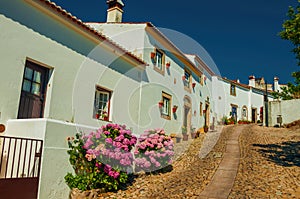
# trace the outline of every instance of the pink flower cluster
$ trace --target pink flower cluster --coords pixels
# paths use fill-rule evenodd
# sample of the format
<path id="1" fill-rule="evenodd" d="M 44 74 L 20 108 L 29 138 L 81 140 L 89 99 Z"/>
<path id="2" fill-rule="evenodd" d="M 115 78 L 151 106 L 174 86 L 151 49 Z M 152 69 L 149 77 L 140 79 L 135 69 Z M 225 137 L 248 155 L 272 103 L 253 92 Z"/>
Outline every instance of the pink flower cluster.
<path id="1" fill-rule="evenodd" d="M 103 126 L 96 131 L 83 136 L 82 138 L 84 142 L 83 148 L 86 152 L 85 156 L 88 161 L 96 161 L 97 165 L 95 164 L 98 168 L 103 170 L 107 174 L 115 179 L 119 177 L 121 171 L 128 171 L 132 166 L 134 158 L 131 152 L 132 149 L 137 142 L 137 138 L 132 134 L 130 130 L 126 129 L 126 125 L 110 124 L 105 125 L 107 126 Z M 98 167 L 99 164 L 102 167 Z"/>
<path id="2" fill-rule="evenodd" d="M 174 149 L 173 151 L 174 144 L 170 136 L 166 135 L 163 129 L 154 129 L 152 130 L 148 130 L 143 133 L 138 140 L 138 144 L 137 144 L 134 152 L 135 158 L 135 167 L 136 171 L 142 170 L 148 172 L 157 170 L 167 166 L 172 163 L 172 158 L 174 154 Z"/>
<path id="3" fill-rule="evenodd" d="M 116 179 L 120 176 L 120 172 L 116 171 L 109 165 L 105 165 L 104 168 L 104 172 L 107 173 L 107 174 L 115 179 Z"/>

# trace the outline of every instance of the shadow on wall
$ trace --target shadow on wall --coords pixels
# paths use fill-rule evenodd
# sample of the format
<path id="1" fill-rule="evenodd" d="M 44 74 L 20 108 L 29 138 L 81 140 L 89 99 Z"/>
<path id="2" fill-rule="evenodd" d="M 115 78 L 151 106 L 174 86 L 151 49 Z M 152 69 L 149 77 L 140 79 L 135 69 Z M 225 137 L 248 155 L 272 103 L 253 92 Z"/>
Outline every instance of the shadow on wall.
<path id="1" fill-rule="evenodd" d="M 300 148 L 300 141 L 287 141 L 289 142 L 285 142 L 276 144 L 253 144 L 254 147 L 258 147 L 258 152 L 262 154 L 262 156 L 275 163 L 278 165 L 287 167 L 296 166 L 300 167 L 300 152 L 299 154 Z"/>

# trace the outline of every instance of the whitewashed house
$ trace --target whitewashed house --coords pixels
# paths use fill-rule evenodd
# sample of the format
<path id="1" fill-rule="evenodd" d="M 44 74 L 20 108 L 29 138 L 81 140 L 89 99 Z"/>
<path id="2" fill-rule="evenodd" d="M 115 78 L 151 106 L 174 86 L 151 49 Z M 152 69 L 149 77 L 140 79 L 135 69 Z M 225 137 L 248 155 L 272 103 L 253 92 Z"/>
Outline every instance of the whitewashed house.
<path id="1" fill-rule="evenodd" d="M 248 85 L 243 84 L 238 81 L 228 80 L 230 79 L 213 76 L 213 100 L 215 105 L 215 109 L 218 115 L 217 117 L 218 121 L 221 121 L 223 117 L 234 117 L 236 121 L 243 120 L 250 121 L 254 123 L 260 122 L 264 122 L 265 114 L 264 104 L 265 106 L 264 97 L 266 93 L 264 90 L 257 88 L 251 86 L 253 80 L 250 75 Z M 273 100 L 272 96 L 268 92 L 268 100 Z"/>
<path id="2" fill-rule="evenodd" d="M 80 131 L 90 131 L 109 121 L 125 124 L 132 126 L 136 125 L 135 115 L 138 115 L 140 95 L 132 95 L 132 91 L 139 91 L 142 79 L 145 75 L 146 63 L 103 35 L 89 28 L 78 19 L 55 4 L 45 0 L 12 0 L 0 2 L 0 25 L 1 29 L 0 36 L 0 56 L 1 60 L 0 73 L 0 124 L 5 127 L 5 131 L 1 135 L 17 137 L 22 137 L 38 139 L 43 141 L 43 146 L 24 143 L 0 139 L 1 164 L 5 157 L 8 163 L 6 174 L 3 169 L 0 173 L 7 176 L 11 170 L 13 175 L 7 177 L 30 177 L 37 159 L 41 159 L 41 173 L 39 187 L 27 190 L 27 192 L 34 192 L 38 190 L 39 198 L 68 198 L 68 188 L 64 181 L 64 177 L 67 171 L 72 171 L 68 161 L 66 136 L 71 136 Z M 2 191 L 6 191 L 1 188 L 1 197 L 7 196 Z M 100 118 L 96 119 L 96 112 L 100 112 Z M 38 148 L 33 153 L 30 148 Z M 21 165 L 31 165 L 23 169 Z M 13 159 L 22 156 L 18 161 Z M 17 183 L 10 183 L 12 186 Z M 0 183 L 4 182 L 0 178 Z"/>
<path id="3" fill-rule="evenodd" d="M 143 77 L 141 95 L 141 112 L 138 125 L 140 132 L 152 126 L 160 126 L 165 128 L 168 132 L 175 133 L 181 132 L 181 127 L 185 126 L 189 133 L 192 128 L 200 129 L 205 125 L 209 126 L 213 124 L 214 109 L 211 108 L 212 98 L 212 92 L 211 81 L 214 74 L 206 64 L 197 56 L 185 54 L 178 48 L 162 33 L 151 23 L 122 23 L 123 4 L 122 1 L 109 1 L 109 6 L 106 23 L 86 23 L 100 33 L 107 35 L 115 41 L 126 48 L 129 51 L 145 61 L 149 65 L 146 68 L 146 78 Z M 159 101 L 163 101 L 163 106 L 161 112 L 157 112 L 156 107 Z M 178 107 L 175 113 L 173 111 L 174 105 Z M 154 107 L 154 111 L 151 107 Z"/>

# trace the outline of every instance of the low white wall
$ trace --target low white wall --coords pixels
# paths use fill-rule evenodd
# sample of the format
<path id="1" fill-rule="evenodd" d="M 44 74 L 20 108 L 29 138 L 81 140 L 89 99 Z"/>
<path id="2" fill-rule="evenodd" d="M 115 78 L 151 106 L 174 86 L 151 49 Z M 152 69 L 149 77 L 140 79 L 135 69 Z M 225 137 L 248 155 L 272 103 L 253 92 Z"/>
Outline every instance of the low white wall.
<path id="1" fill-rule="evenodd" d="M 300 99 L 293 99 L 295 100 L 277 101 L 273 101 L 269 102 L 269 106 L 268 108 L 269 114 L 268 112 L 269 118 L 268 116 L 269 126 L 273 126 L 277 124 L 277 119 L 278 115 L 281 115 L 282 117 L 282 124 L 286 124 L 300 119 Z"/>
<path id="2" fill-rule="evenodd" d="M 44 145 L 42 153 L 42 158 L 41 169 L 38 198 L 42 199 L 46 198 L 49 199 L 68 198 L 69 190 L 68 186 L 65 182 L 64 177 L 68 172 L 72 172 L 73 170 L 69 162 L 69 155 L 67 154 L 68 146 L 66 138 L 69 136 L 75 136 L 76 132 L 81 132 L 88 133 L 98 128 L 99 127 L 94 127 L 75 124 L 73 123 L 69 123 L 51 119 L 24 119 L 20 120 L 8 120 L 8 130 L 6 134 L 7 136 L 24 137 L 31 138 L 40 139 L 44 141 Z"/>

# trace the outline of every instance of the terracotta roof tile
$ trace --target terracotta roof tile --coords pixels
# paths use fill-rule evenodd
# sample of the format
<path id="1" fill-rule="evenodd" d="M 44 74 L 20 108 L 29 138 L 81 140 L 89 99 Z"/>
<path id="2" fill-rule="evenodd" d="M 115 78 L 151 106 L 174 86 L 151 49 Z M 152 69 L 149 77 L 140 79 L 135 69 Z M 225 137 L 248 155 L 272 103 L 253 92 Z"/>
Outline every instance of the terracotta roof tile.
<path id="1" fill-rule="evenodd" d="M 78 25 L 83 29 L 86 30 L 97 37 L 98 39 L 107 41 L 110 44 L 114 47 L 123 52 L 131 58 L 137 61 L 142 65 L 147 65 L 147 63 L 122 47 L 118 44 L 106 36 L 100 33 L 94 29 L 84 23 L 79 19 L 75 16 L 68 12 L 60 6 L 56 5 L 54 2 L 47 0 L 35 0 L 47 6 L 55 12 L 56 12 L 62 16 L 60 17 L 64 17 L 67 19 L 71 20 L 71 23 L 74 23 Z"/>

